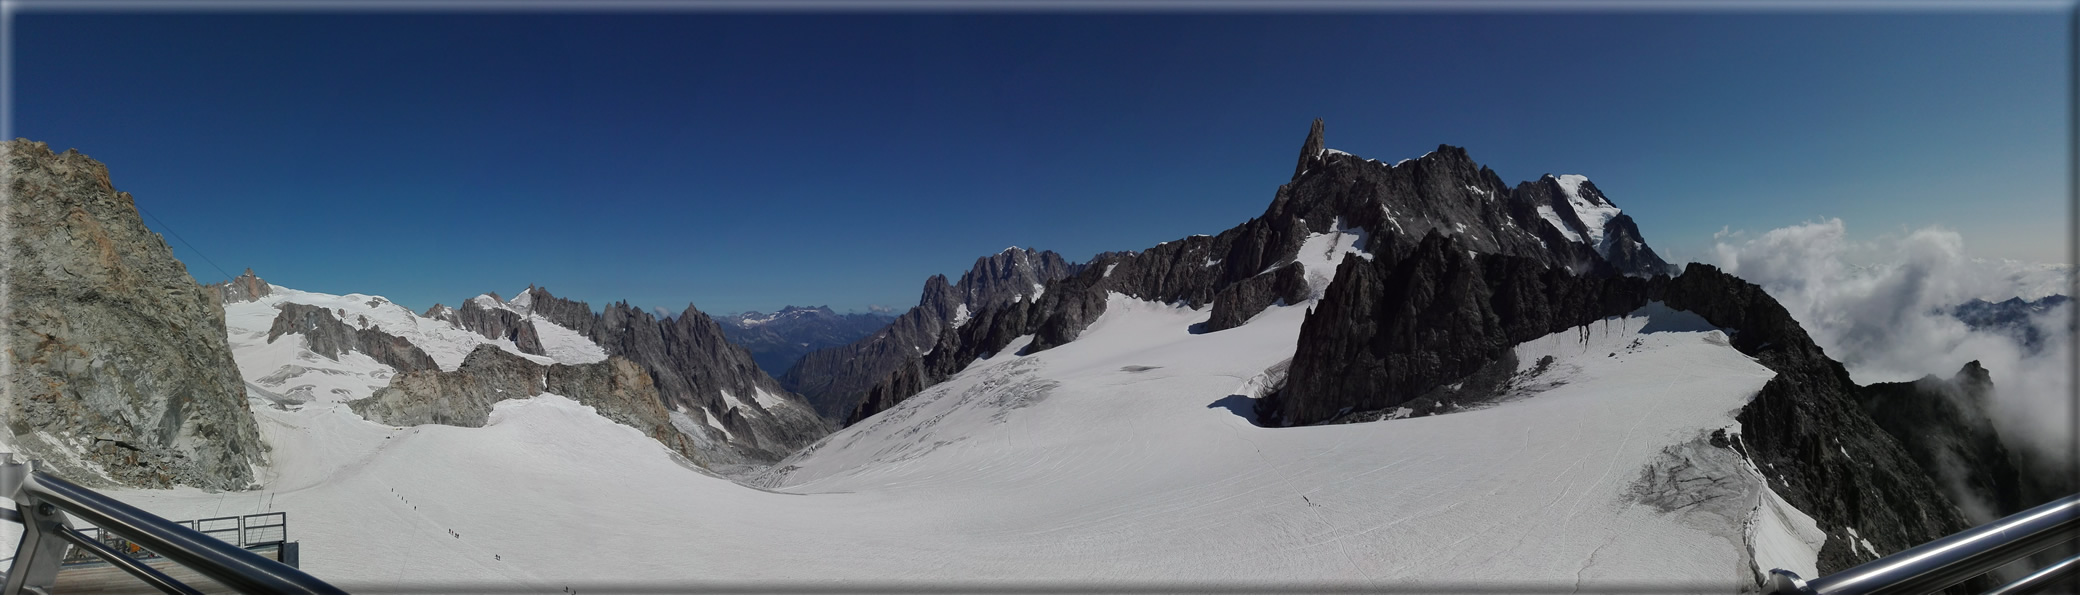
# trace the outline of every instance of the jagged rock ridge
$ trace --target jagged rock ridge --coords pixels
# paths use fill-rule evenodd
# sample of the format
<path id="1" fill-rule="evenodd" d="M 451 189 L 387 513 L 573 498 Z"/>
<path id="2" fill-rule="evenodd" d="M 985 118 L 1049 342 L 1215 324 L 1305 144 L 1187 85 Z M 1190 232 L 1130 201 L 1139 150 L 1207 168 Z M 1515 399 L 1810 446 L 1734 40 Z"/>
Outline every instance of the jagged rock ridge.
<path id="1" fill-rule="evenodd" d="M 507 308 L 502 308 L 504 302 L 494 293 L 489 293 L 464 302 L 462 307 L 455 311 L 453 322 L 461 328 L 476 332 L 488 339 L 511 339 L 523 353 L 541 355 L 545 353 L 537 328 L 523 314 Z"/>
<path id="2" fill-rule="evenodd" d="M 1085 266 L 1069 262 L 1055 252 L 1010 247 L 991 256 L 979 258 L 956 284 L 937 274 L 927 279 L 918 306 L 906 311 L 879 332 L 850 344 L 809 352 L 779 378 L 786 387 L 803 395 L 821 416 L 834 422 L 845 422 L 865 398 L 867 391 L 891 372 L 928 351 L 948 329 L 959 329 L 984 310 L 1015 302 L 1038 298 L 1047 291 L 1048 283 L 1082 271 Z"/>
<path id="3" fill-rule="evenodd" d="M 1214 332 L 1240 325 L 1269 305 L 1315 298 L 1327 283 L 1330 260 L 1321 272 L 1310 272 L 1299 264 L 1325 257 L 1302 253 L 1303 247 L 1334 248 L 1355 241 L 1357 253 L 1407 255 L 1427 235 L 1449 236 L 1460 250 L 1525 258 L 1537 266 L 1591 274 L 1655 275 L 1670 270 L 1646 245 L 1632 222 L 1583 176 L 1548 176 L 1510 188 L 1491 170 L 1472 161 L 1464 149 L 1444 145 L 1422 157 L 1390 165 L 1327 148 L 1319 120 L 1305 139 L 1293 180 L 1279 187 L 1265 213 L 1216 236 L 1195 235 L 1138 252 L 1103 252 L 1072 275 L 1048 284 L 1037 300 L 996 306 L 1000 312 L 970 314 L 993 327 L 955 334 L 981 343 L 957 342 L 928 350 L 897 366 L 867 390 L 867 398 L 844 419 L 862 420 L 961 369 L 976 355 L 1002 349 L 1015 337 L 1035 335 L 1026 350 L 1039 351 L 1071 341 L 1104 311 L 1108 293 L 1199 308 L 1212 303 L 1214 315 L 1201 330 Z"/>
<path id="4" fill-rule="evenodd" d="M 8 185 L 5 212 L 4 301 L 7 311 L 6 403 L 0 405 L 14 449 L 44 460 L 66 478 L 87 484 L 144 487 L 194 486 L 216 491 L 248 488 L 265 449 L 248 409 L 245 390 L 227 344 L 221 304 L 212 292 L 197 284 L 160 236 L 144 226 L 130 194 L 115 190 L 105 166 L 75 151 L 55 154 L 43 143 L 18 139 L 3 143 Z"/>
<path id="5" fill-rule="evenodd" d="M 1783 308 L 1759 288 L 1710 267 L 1694 264 L 1678 278 L 1638 238 L 1637 229 L 1585 178 L 1553 175 L 1509 188 L 1454 146 L 1390 166 L 1325 148 L 1319 126 L 1310 132 L 1293 180 L 1281 187 L 1265 214 L 1217 236 L 1192 236 L 1141 252 L 1100 254 L 1079 273 L 1050 284 L 1040 300 L 995 307 L 879 382 L 850 420 L 863 420 L 1029 334 L 1028 354 L 1070 341 L 1104 310 L 1107 293 L 1196 307 L 1216 302 L 1203 333 L 1243 323 L 1263 305 L 1304 295 L 1320 300 L 1305 323 L 1286 387 L 1258 405 L 1265 418 L 1286 424 L 1316 424 L 1349 412 L 1397 405 L 1490 367 L 1518 342 L 1636 309 L 1655 299 L 1735 331 L 1732 344 L 1778 374 L 1738 416 L 1746 432 L 1742 440 L 1776 492 L 1820 522 L 1831 538 L 1821 552 L 1821 569 L 1833 572 L 1870 558 L 1846 546 L 1850 527 L 1888 553 L 1963 529 L 1965 520 L 1904 449 L 1857 406 L 1858 385 L 1818 348 Z M 1347 242 L 1341 234 L 1357 234 L 1356 249 L 1343 251 L 1333 278 L 1301 264 L 1319 258 L 1310 251 Z M 1230 288 L 1265 275 L 1248 292 Z M 1290 282 L 1296 275 L 1308 281 L 1305 291 Z"/>
<path id="6" fill-rule="evenodd" d="M 810 409 L 806 403 L 756 366 L 746 349 L 729 342 L 715 321 L 690 304 L 679 316 L 661 320 L 623 301 L 609 305 L 595 315 L 587 303 L 558 298 L 541 287 L 532 287 L 523 294 L 528 312 L 578 332 L 605 349 L 609 355 L 625 358 L 649 372 L 664 406 L 704 424 L 727 430 L 732 440 L 730 453 L 705 455 L 706 461 L 736 464 L 769 464 L 829 433 L 833 429 Z"/>

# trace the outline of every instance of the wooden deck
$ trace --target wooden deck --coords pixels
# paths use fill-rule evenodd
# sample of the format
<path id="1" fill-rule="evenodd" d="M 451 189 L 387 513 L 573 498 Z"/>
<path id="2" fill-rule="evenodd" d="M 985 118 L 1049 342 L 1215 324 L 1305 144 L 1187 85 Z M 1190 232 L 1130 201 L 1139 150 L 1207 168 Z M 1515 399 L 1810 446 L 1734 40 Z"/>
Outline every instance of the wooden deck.
<path id="1" fill-rule="evenodd" d="M 159 594 L 158 590 L 126 572 L 104 562 L 97 562 L 61 567 L 52 591 L 56 594 Z M 148 565 L 205 594 L 233 594 L 238 593 L 225 586 L 173 561 L 161 558 L 147 561 Z M 280 560 L 280 546 L 252 547 L 251 552 L 273 559 Z"/>

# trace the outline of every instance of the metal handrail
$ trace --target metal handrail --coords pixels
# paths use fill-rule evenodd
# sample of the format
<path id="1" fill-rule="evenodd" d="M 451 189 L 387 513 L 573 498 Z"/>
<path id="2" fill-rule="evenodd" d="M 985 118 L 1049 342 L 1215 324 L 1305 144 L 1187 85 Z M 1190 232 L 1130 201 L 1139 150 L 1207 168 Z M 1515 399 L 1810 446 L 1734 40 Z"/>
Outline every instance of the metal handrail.
<path id="1" fill-rule="evenodd" d="M 256 514 L 173 521 L 177 525 L 192 529 L 232 545 L 248 549 L 273 545 L 278 546 L 286 542 L 286 512 L 268 512 Z M 130 557 L 140 560 L 162 558 L 157 554 L 106 530 L 89 526 L 76 528 L 82 535 L 88 535 Z M 82 550 L 67 556 L 65 563 L 70 564 L 99 558 L 95 553 Z M 228 520 L 235 521 L 236 525 L 227 528 L 205 529 L 209 522 L 219 522 Z M 258 524 L 248 523 L 256 519 L 269 520 L 273 523 Z M 0 517 L 15 513 L 11 510 L 0 510 Z"/>
<path id="2" fill-rule="evenodd" d="M 135 576 L 165 593 L 172 594 L 200 594 L 200 592 L 173 578 L 161 571 L 123 554 L 110 547 L 75 530 L 68 528 L 60 528 L 60 535 L 67 540 Z"/>
<path id="3" fill-rule="evenodd" d="M 2069 581 L 2076 573 L 2080 573 L 2080 555 L 2075 555 L 1987 593 L 1991 595 L 2042 593 L 2045 589 L 2061 582 Z"/>
<path id="4" fill-rule="evenodd" d="M 246 550 L 28 466 L 0 461 L 0 493 L 14 499 L 26 530 L 5 584 L 5 591 L 39 590 L 49 592 L 65 542 L 76 540 L 67 513 L 123 537 L 152 552 L 186 566 L 234 590 L 245 593 L 300 594 L 344 594 L 341 590 L 293 567 Z M 162 580 L 148 576 L 116 559 L 136 561 L 117 552 L 109 562 L 163 589 Z"/>
<path id="5" fill-rule="evenodd" d="M 1952 535 L 1838 572 L 1806 581 L 1787 571 L 1772 570 L 1771 593 L 1827 594 L 1934 593 L 2050 547 L 2080 537 L 2080 494 L 2076 494 Z"/>

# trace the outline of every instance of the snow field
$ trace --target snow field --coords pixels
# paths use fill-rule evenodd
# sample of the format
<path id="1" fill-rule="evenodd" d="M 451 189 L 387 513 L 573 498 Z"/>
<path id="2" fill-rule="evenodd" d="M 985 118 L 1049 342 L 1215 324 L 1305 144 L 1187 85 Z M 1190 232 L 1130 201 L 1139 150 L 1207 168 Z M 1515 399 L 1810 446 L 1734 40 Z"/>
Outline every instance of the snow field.
<path id="1" fill-rule="evenodd" d="M 1609 204 L 1592 200 L 1581 195 L 1580 190 L 1581 185 L 1588 180 L 1584 175 L 1558 175 L 1557 180 L 1570 206 L 1586 227 L 1587 243 L 1599 253 L 1607 256 L 1608 251 L 1604 237 L 1606 224 L 1621 212 L 1618 208 Z"/>
<path id="2" fill-rule="evenodd" d="M 1336 270 L 1347 254 L 1355 254 L 1369 261 L 1373 255 L 1363 250 L 1369 236 L 1364 229 L 1347 227 L 1341 217 L 1337 217 L 1329 233 L 1311 233 L 1304 241 L 1295 258 L 1306 269 L 1306 278 L 1312 296 L 1319 297 L 1335 276 Z"/>
<path id="3" fill-rule="evenodd" d="M 1718 429 L 1772 374 L 1704 331 L 1640 332 L 1648 317 L 1612 320 L 1527 343 L 1517 349 L 1525 370 L 1545 354 L 1555 360 L 1533 384 L 1547 389 L 1475 411 L 1363 424 L 1289 428 L 1258 428 L 1245 417 L 1266 371 L 1291 356 L 1306 305 L 1273 307 L 1244 326 L 1205 335 L 1188 332 L 1208 312 L 1112 296 L 1106 312 L 1075 342 L 1026 357 L 1009 347 L 890 410 L 831 436 L 769 471 L 762 489 L 735 484 L 684 464 L 642 434 L 554 394 L 499 403 L 485 428 L 389 427 L 362 420 L 341 404 L 313 403 L 285 410 L 255 406 L 274 459 L 261 491 L 213 494 L 192 490 L 114 492 L 115 496 L 173 519 L 288 510 L 306 569 L 350 591 L 462 590 L 523 592 L 722 588 L 730 586 L 939 586 L 1084 588 L 1171 587 L 1443 589 L 1730 591 L 1750 582 L 1742 545 L 1625 499 L 1625 490 L 1661 449 Z"/>

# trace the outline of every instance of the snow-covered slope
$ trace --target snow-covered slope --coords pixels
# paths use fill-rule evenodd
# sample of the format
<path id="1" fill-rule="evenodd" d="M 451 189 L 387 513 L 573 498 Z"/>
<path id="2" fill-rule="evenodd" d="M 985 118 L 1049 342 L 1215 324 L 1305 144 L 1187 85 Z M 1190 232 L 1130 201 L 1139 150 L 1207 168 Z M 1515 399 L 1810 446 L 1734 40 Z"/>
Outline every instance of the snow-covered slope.
<path id="1" fill-rule="evenodd" d="M 1248 421 L 1250 397 L 1291 352 L 1306 305 L 1274 307 L 1241 327 L 1204 335 L 1189 332 L 1207 313 L 1116 296 L 1079 341 L 1025 357 L 1008 348 L 894 408 L 828 438 L 769 472 L 763 491 L 716 478 L 676 461 L 658 443 L 556 395 L 500 402 L 486 427 L 388 427 L 366 422 L 336 403 L 257 409 L 276 464 L 259 492 L 121 491 L 116 496 L 173 518 L 288 510 L 306 569 L 349 590 L 683 590 L 743 586 L 1073 588 L 1175 587 L 1592 590 L 1639 588 L 1728 591 L 1751 581 L 1755 565 L 1747 543 L 1760 543 L 1770 565 L 1799 565 L 1797 516 L 1768 509 L 1750 470 L 1726 487 L 1729 516 L 1665 512 L 1633 495 L 1652 465 L 1719 428 L 1772 374 L 1731 348 L 1716 331 L 1643 332 L 1649 318 L 1614 319 L 1519 346 L 1526 392 L 1484 410 L 1353 425 L 1263 429 Z"/>
<path id="2" fill-rule="evenodd" d="M 307 350 L 307 340 L 300 334 L 283 334 L 270 343 L 267 338 L 283 303 L 305 304 L 332 310 L 339 320 L 354 328 L 375 328 L 405 339 L 430 356 L 442 370 L 454 370 L 477 345 L 489 343 L 539 363 L 581 364 L 605 360 L 606 352 L 580 334 L 535 315 L 528 315 L 538 332 L 547 356 L 524 354 L 510 338 L 489 339 L 444 320 L 423 317 L 380 296 L 358 294 L 336 295 L 302 291 L 271 285 L 269 293 L 252 301 L 225 304 L 228 340 L 242 377 L 253 387 L 273 395 L 297 401 L 348 401 L 366 397 L 387 384 L 397 371 L 359 352 L 344 353 L 336 360 Z M 493 302 L 496 308 L 508 308 L 505 304 Z"/>
<path id="3" fill-rule="evenodd" d="M 1242 328 L 1196 337 L 1186 331 L 1203 313 L 1118 298 L 1079 341 L 1028 357 L 1000 355 L 867 421 L 836 434 L 791 465 L 779 484 L 798 491 L 972 495 L 975 502 L 1015 501 L 1027 512 L 1000 520 L 978 519 L 971 531 L 1032 537 L 1020 547 L 1046 552 L 1048 540 L 1078 545 L 1051 554 L 1101 577 L 1150 581 L 1198 579 L 1247 584 L 1265 579 L 1374 585 L 1513 585 L 1610 590 L 1632 583 L 1730 589 L 1749 579 L 1742 527 L 1697 527 L 1625 495 L 1663 450 L 1733 425 L 1732 414 L 1773 374 L 1726 345 L 1717 331 L 1638 333 L 1650 320 L 1636 317 L 1590 326 L 1586 345 L 1577 332 L 1560 333 L 1517 348 L 1524 375 L 1547 354 L 1556 360 L 1526 385 L 1551 387 L 1487 409 L 1441 416 L 1365 424 L 1269 429 L 1248 423 L 1249 397 L 1290 349 L 1301 307 L 1276 307 Z M 1760 503 L 1751 487 L 1747 511 Z"/>

